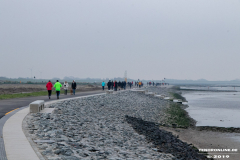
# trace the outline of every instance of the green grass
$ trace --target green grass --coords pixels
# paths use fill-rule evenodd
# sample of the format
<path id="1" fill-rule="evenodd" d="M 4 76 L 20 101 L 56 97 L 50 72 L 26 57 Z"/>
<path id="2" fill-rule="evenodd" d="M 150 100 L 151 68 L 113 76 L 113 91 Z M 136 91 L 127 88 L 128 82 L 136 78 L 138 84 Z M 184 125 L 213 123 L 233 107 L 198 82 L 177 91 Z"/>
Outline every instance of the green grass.
<path id="1" fill-rule="evenodd" d="M 171 104 L 169 108 L 166 110 L 168 111 L 166 111 L 169 116 L 168 118 L 168 122 L 171 124 L 175 123 L 176 124 L 179 126 L 185 127 L 189 127 L 191 123 L 191 119 L 190 118 L 185 110 L 181 108 L 179 104 Z"/>
<path id="2" fill-rule="evenodd" d="M 41 91 L 37 92 L 25 93 L 9 94 L 4 94 L 0 95 L 0 100 L 6 99 L 21 98 L 27 97 L 40 96 L 47 96 L 48 94 L 48 92 L 46 91 Z M 56 95 L 56 91 L 52 91 L 52 95 Z M 60 93 L 64 93 L 64 92 L 62 89 Z M 70 93 L 70 90 L 68 90 L 68 93 Z"/>

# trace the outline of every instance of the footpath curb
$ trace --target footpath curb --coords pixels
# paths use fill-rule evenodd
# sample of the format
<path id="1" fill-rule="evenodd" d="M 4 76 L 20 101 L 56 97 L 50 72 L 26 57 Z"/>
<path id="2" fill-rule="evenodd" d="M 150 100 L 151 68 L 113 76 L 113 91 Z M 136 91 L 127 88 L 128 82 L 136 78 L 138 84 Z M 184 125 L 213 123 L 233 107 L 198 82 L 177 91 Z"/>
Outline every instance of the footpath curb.
<path id="1" fill-rule="evenodd" d="M 18 110 L 13 111 L 10 113 L 6 115 L 0 119 L 0 160 L 7 160 L 7 158 L 4 144 L 3 133 L 3 127 L 7 120 L 13 115 L 17 112 L 25 108 L 26 107 L 21 107 L 23 108 L 19 108 Z"/>

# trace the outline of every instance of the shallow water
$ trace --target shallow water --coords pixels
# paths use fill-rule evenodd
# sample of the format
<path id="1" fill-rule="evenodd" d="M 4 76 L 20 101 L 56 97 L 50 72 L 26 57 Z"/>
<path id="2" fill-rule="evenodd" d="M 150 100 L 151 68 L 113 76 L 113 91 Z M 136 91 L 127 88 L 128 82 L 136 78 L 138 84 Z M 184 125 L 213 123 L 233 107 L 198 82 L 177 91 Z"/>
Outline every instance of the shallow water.
<path id="1" fill-rule="evenodd" d="M 194 92 L 189 92 L 183 93 L 183 96 L 187 99 L 189 107 L 186 110 L 192 118 L 196 120 L 197 122 L 196 126 L 209 126 L 230 127 L 240 127 L 240 92 L 218 92 L 192 91 Z M 217 87 L 222 89 L 223 90 L 229 90 L 229 87 Z M 237 90 L 239 89 L 238 87 Z"/>

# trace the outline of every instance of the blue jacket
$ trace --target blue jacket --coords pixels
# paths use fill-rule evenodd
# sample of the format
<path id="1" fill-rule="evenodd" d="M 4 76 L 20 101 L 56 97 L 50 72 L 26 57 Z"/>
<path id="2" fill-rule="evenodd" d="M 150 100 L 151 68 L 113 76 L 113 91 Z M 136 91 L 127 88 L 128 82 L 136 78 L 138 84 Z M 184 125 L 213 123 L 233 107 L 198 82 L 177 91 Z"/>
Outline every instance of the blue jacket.
<path id="1" fill-rule="evenodd" d="M 102 82 L 102 86 L 105 86 L 105 82 Z"/>

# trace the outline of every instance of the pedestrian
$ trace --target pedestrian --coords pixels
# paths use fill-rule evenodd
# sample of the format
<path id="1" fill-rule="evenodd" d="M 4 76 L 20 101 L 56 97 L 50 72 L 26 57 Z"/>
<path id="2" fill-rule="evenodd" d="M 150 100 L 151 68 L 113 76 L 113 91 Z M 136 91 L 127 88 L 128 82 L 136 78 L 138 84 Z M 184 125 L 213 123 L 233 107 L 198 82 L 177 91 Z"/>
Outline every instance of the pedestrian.
<path id="1" fill-rule="evenodd" d="M 135 82 L 135 87 L 136 85 L 136 80 Z"/>
<path id="2" fill-rule="evenodd" d="M 72 86 L 73 95 L 75 95 L 75 91 L 77 87 L 77 85 L 75 81 L 73 79 Z"/>
<path id="3" fill-rule="evenodd" d="M 112 90 L 113 90 L 114 84 L 113 80 L 111 83 Z"/>
<path id="4" fill-rule="evenodd" d="M 62 84 L 57 80 L 55 84 L 54 83 L 54 87 L 56 90 L 57 99 L 59 99 L 61 87 L 62 87 Z"/>
<path id="5" fill-rule="evenodd" d="M 116 80 L 115 79 L 114 86 L 114 91 L 117 91 L 118 84 Z"/>
<path id="6" fill-rule="evenodd" d="M 140 89 L 141 87 L 141 82 L 138 82 L 138 85 Z"/>
<path id="7" fill-rule="evenodd" d="M 130 81 L 129 86 L 130 84 L 130 88 L 131 90 L 132 83 Z"/>
<path id="8" fill-rule="evenodd" d="M 121 82 L 119 81 L 117 85 L 120 91 L 121 86 Z"/>
<path id="9" fill-rule="evenodd" d="M 105 82 L 103 80 L 102 84 L 102 88 L 104 91 Z"/>
<path id="10" fill-rule="evenodd" d="M 137 84 L 137 88 L 139 84 L 139 83 L 138 81 Z"/>
<path id="11" fill-rule="evenodd" d="M 107 82 L 108 90 L 112 89 L 111 88 L 111 83 L 113 83 L 109 80 L 108 84 Z"/>
<path id="12" fill-rule="evenodd" d="M 64 89 L 64 94 L 67 95 L 69 85 L 68 84 L 66 80 L 63 85 Z"/>
<path id="13" fill-rule="evenodd" d="M 126 88 L 126 81 L 124 81 L 124 91 Z"/>
<path id="14" fill-rule="evenodd" d="M 52 88 L 53 86 L 50 80 L 49 81 L 46 85 L 46 87 L 48 91 L 48 95 L 49 99 L 51 98 Z"/>

